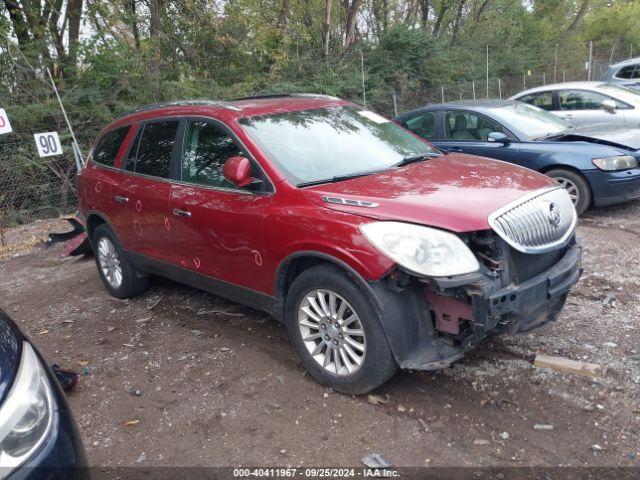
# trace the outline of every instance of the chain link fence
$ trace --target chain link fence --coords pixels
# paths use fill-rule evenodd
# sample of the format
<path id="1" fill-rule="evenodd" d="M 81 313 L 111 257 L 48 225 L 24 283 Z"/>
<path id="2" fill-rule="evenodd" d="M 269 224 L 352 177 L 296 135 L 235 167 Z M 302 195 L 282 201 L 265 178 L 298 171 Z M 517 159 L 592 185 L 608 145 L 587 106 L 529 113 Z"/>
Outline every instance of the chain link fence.
<path id="1" fill-rule="evenodd" d="M 78 202 L 75 178 L 77 173 L 69 139 L 62 135 L 63 155 L 39 158 L 33 132 L 16 131 L 0 136 L 0 229 L 30 222 L 36 219 L 52 218 L 75 212 Z M 59 131 L 54 125 L 40 131 Z"/>

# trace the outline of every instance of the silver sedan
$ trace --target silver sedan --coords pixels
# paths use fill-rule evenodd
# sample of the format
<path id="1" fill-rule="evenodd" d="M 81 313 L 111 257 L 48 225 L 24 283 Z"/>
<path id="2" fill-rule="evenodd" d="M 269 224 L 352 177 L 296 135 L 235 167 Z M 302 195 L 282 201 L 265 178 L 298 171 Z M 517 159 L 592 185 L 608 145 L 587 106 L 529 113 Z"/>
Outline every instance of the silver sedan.
<path id="1" fill-rule="evenodd" d="M 547 85 L 530 89 L 519 93 L 511 97 L 511 99 L 525 102 L 551 112 L 575 125 L 583 125 L 599 123 L 623 123 L 640 125 L 640 91 L 633 90 L 619 85 L 601 82 L 567 82 Z"/>

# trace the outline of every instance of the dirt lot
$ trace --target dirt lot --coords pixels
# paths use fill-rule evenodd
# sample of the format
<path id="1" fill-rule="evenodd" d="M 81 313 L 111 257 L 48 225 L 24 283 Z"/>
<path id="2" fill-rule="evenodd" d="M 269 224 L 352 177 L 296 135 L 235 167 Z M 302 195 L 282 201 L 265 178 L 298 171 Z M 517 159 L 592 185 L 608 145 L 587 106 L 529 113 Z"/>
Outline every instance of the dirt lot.
<path id="1" fill-rule="evenodd" d="M 284 328 L 264 314 L 158 278 L 146 295 L 124 302 L 109 297 L 99 279 L 92 258 L 63 258 L 60 247 L 10 255 L 0 263 L 0 303 L 31 336 L 49 361 L 83 372 L 80 384 L 69 396 L 92 465 L 357 466 L 367 453 L 381 453 L 398 466 L 453 465 L 497 466 L 640 465 L 640 292 L 640 201 L 626 206 L 593 211 L 582 219 L 579 231 L 584 244 L 584 276 L 572 293 L 559 322 L 526 336 L 493 338 L 450 369 L 437 372 L 401 372 L 375 393 L 388 403 L 374 404 L 366 397 L 351 397 L 327 391 L 305 375 L 288 342 Z M 537 351 L 610 366 L 607 377 L 600 381 L 533 367 L 529 360 Z M 533 429 L 536 424 L 553 425 L 551 430 Z M 41 233 L 48 223 L 33 227 Z M 22 230 L 21 238 L 32 238 Z"/>

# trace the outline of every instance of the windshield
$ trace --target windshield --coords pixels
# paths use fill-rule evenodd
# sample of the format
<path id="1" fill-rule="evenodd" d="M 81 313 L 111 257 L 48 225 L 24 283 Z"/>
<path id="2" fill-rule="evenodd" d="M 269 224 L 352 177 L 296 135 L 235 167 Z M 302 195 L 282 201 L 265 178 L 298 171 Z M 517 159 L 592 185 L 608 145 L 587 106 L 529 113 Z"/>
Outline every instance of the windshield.
<path id="1" fill-rule="evenodd" d="M 327 108 L 280 113 L 244 118 L 240 120 L 241 125 L 277 165 L 291 183 L 296 185 L 323 180 L 331 181 L 335 177 L 345 176 L 388 169 L 409 157 L 441 153 L 408 131 L 373 112 L 353 106 L 340 106 Z"/>
<path id="2" fill-rule="evenodd" d="M 491 108 L 490 111 L 500 120 L 508 126 L 512 126 L 513 128 L 525 133 L 526 137 L 533 139 L 558 134 L 570 128 L 570 124 L 556 116 L 532 105 L 518 102 L 517 103 Z"/>

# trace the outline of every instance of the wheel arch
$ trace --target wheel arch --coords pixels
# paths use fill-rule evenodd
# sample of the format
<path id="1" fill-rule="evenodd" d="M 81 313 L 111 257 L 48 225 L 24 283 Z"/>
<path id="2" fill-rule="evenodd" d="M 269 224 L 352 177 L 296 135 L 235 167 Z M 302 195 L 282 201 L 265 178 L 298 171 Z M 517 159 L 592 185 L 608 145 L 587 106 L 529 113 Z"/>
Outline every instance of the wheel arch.
<path id="1" fill-rule="evenodd" d="M 352 267 L 344 261 L 332 255 L 321 252 L 309 250 L 304 250 L 293 253 L 284 258 L 277 267 L 275 278 L 275 295 L 278 301 L 278 320 L 284 320 L 284 310 L 286 295 L 291 285 L 297 276 L 305 270 L 324 263 L 333 265 L 346 273 L 367 295 L 378 303 L 377 298 L 368 282 Z M 381 308 L 381 305 L 376 303 L 375 308 Z"/>
<path id="2" fill-rule="evenodd" d="M 93 234 L 98 227 L 103 224 L 107 224 L 111 228 L 107 219 L 102 213 L 95 211 L 91 211 L 88 215 L 85 223 L 85 227 L 87 235 L 90 241 L 92 241 Z"/>

